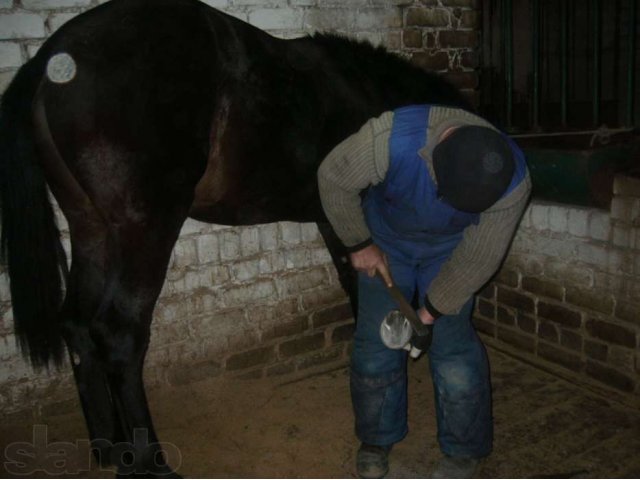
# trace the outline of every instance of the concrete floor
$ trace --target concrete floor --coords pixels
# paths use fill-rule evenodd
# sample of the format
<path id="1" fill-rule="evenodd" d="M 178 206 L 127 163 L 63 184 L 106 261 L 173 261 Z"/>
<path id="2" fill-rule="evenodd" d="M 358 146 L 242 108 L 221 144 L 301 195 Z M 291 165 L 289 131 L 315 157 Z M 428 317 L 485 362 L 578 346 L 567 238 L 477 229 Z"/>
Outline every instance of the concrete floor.
<path id="1" fill-rule="evenodd" d="M 267 478 L 355 478 L 354 460 L 357 444 L 353 431 L 348 388 L 348 372 L 345 368 L 301 379 L 235 380 L 213 379 L 181 387 L 150 392 L 150 400 L 160 438 L 170 443 L 170 461 L 184 477 Z M 495 427 L 494 453 L 482 463 L 478 477 L 489 478 L 640 478 L 640 412 L 591 393 L 496 351 L 489 350 L 492 368 Z M 410 434 L 392 452 L 390 478 L 417 478 L 426 476 L 440 455 L 436 444 L 433 399 L 426 358 L 410 363 Z M 115 472 L 90 466 L 83 422 L 79 412 L 44 419 L 48 444 L 70 442 L 74 445 L 58 472 L 68 477 L 111 478 Z M 4 448 L 18 442 L 33 442 L 33 425 L 2 422 L 0 429 L 0 451 L 4 452 L 4 478 L 16 467 Z M 44 476 L 46 471 L 32 469 L 29 476 Z"/>

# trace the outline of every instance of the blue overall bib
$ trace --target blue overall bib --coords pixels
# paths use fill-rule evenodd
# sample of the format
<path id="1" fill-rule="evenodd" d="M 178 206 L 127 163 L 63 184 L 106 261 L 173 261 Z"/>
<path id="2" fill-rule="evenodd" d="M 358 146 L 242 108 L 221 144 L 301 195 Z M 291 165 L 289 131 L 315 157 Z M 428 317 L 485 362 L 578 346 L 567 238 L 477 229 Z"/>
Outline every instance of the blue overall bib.
<path id="1" fill-rule="evenodd" d="M 426 143 L 429 104 L 396 109 L 390 140 L 390 165 L 384 181 L 368 191 L 363 203 L 365 217 L 375 243 L 386 253 L 393 278 L 407 299 L 411 300 L 416 292 L 421 303 L 429 285 L 461 239 L 465 228 L 479 221 L 479 215 L 458 211 L 438 199 L 436 186 L 425 162 L 417 153 Z M 489 375 L 486 353 L 471 323 L 473 299 L 469 299 L 458 314 L 442 316 L 435 322 L 433 341 L 429 354 L 436 404 L 439 443 L 443 453 L 451 456 L 480 457 L 488 455 L 492 444 L 492 428 Z M 362 442 L 377 445 L 389 445 L 400 441 L 407 433 L 407 406 L 406 351 L 387 349 L 379 337 L 380 324 L 390 310 L 397 308 L 380 279 L 359 273 L 359 308 L 351 366 L 351 395 L 356 418 L 356 433 Z M 509 139 L 516 162 L 516 171 L 505 195 L 512 191 L 526 176 L 526 165 L 521 151 Z"/>

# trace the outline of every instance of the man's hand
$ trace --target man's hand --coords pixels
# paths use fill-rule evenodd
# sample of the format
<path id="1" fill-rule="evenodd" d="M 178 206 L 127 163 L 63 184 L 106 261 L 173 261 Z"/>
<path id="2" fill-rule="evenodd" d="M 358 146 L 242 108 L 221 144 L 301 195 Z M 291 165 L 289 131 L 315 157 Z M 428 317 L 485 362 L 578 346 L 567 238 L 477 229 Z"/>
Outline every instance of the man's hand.
<path id="1" fill-rule="evenodd" d="M 392 286 L 393 282 L 389 270 L 385 255 L 379 247 L 374 244 L 372 244 L 349 255 L 352 266 L 357 270 L 366 273 L 371 277 L 375 276 L 376 272 L 379 272 L 387 286 Z"/>
<path id="2" fill-rule="evenodd" d="M 421 307 L 417 312 L 418 315 L 422 323 L 426 325 L 430 325 L 434 323 L 435 320 L 433 316 L 423 307 Z"/>

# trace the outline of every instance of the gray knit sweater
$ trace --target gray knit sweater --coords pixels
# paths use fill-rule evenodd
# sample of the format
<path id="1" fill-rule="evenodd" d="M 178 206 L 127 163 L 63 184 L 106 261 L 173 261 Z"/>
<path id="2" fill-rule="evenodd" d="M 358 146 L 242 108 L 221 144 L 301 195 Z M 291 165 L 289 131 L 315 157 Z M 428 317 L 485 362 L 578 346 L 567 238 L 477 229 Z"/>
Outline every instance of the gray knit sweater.
<path id="1" fill-rule="evenodd" d="M 348 248 L 365 242 L 371 237 L 361 206 L 360 192 L 368 187 L 383 182 L 389 165 L 389 141 L 393 120 L 393 112 L 388 112 L 370 120 L 357 132 L 336 146 L 323 161 L 318 172 L 318 178 L 321 200 L 326 214 L 339 237 Z M 432 306 L 443 314 L 456 314 L 470 297 L 482 287 L 496 271 L 505 255 L 528 199 L 532 187 L 528 173 L 526 179 L 509 194 L 480 215 L 479 224 L 466 227 L 462 239 L 429 287 L 427 292 L 418 292 L 427 297 Z M 429 140 L 419 153 L 426 163 L 435 181 L 432 163 L 432 153 L 437 140 L 450 127 L 466 125 L 476 125 L 494 128 L 490 123 L 468 112 L 454 108 L 435 106 L 430 109 L 427 136 Z"/>

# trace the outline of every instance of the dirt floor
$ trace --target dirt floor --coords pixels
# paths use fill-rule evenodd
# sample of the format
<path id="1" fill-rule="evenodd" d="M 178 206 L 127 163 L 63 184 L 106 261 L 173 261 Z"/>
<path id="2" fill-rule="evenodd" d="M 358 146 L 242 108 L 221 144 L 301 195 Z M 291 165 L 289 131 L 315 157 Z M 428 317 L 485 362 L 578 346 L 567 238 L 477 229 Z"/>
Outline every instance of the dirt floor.
<path id="1" fill-rule="evenodd" d="M 276 378 L 265 380 L 234 380 L 216 379 L 150 393 L 150 400 L 160 438 L 171 443 L 168 450 L 171 464 L 185 477 L 266 478 L 355 478 L 354 461 L 357 443 L 353 433 L 347 368 L 293 381 Z M 490 478 L 640 478 L 640 412 L 594 395 L 560 379 L 490 349 L 494 395 L 495 439 L 494 453 L 482 463 L 479 477 Z M 410 432 L 406 439 L 395 447 L 391 456 L 390 478 L 417 478 L 426 476 L 440 455 L 436 442 L 433 399 L 426 357 L 410 364 Z M 115 474 L 112 470 L 86 469 L 89 456 L 82 416 L 78 413 L 46 418 L 46 443 L 71 442 L 59 471 L 67 476 L 110 478 Z M 4 423 L 0 427 L 0 448 L 3 453 L 3 477 L 11 476 L 6 470 L 14 468 L 15 442 L 34 442 L 33 426 Z M 36 471 L 32 476 L 43 476 L 46 472 Z M 42 442 L 42 429 L 38 434 Z"/>

